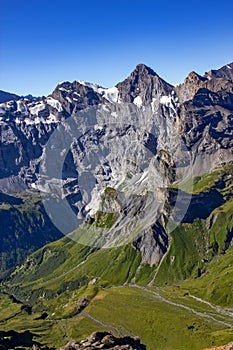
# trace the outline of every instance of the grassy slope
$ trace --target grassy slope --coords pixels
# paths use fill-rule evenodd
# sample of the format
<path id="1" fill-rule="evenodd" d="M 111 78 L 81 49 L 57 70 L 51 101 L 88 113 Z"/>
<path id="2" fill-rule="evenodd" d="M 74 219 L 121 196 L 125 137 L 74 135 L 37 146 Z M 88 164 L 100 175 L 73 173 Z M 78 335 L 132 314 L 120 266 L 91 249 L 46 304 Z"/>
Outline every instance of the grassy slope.
<path id="1" fill-rule="evenodd" d="M 86 297 L 91 301 L 84 311 L 89 313 L 102 322 L 112 331 L 116 328 L 123 333 L 138 334 L 151 350 L 158 349 L 199 349 L 212 344 L 226 343 L 233 338 L 232 331 L 227 328 L 206 320 L 182 309 L 163 303 L 146 292 L 132 287 L 102 290 L 104 288 L 114 285 L 118 286 L 134 281 L 138 284 L 145 285 L 152 279 L 156 268 L 141 264 L 141 257 L 130 245 L 109 250 L 94 251 L 65 237 L 42 248 L 31 256 L 24 265 L 16 270 L 8 287 L 20 300 L 33 305 L 35 311 L 46 310 L 50 316 L 45 320 L 35 320 L 35 315 L 19 315 L 1 324 L 3 328 L 21 330 L 29 329 L 40 334 L 40 341 L 58 346 L 65 343 L 64 334 L 65 328 L 69 337 L 79 339 L 86 336 L 92 331 L 106 327 L 77 312 L 80 297 Z M 180 285 L 172 291 L 160 286 L 160 293 L 165 293 L 170 300 L 177 301 L 207 313 L 207 305 L 193 300 L 189 295 L 193 294 L 221 305 L 233 306 L 232 290 L 233 278 L 232 270 L 233 260 L 233 248 L 226 250 L 226 239 L 232 229 L 233 204 L 230 198 L 232 191 L 231 167 L 227 166 L 224 170 L 218 170 L 214 173 L 195 180 L 194 191 L 197 194 L 214 187 L 223 195 L 227 202 L 213 212 L 207 220 L 196 219 L 193 224 L 183 224 L 172 233 L 172 239 L 169 251 L 162 263 L 155 280 L 156 286 Z M 4 306 L 0 305 L 0 312 L 4 315 Z M 22 316 L 27 321 L 22 328 Z M 224 180 L 224 187 L 220 182 Z"/>
<path id="2" fill-rule="evenodd" d="M 39 194 L 25 193 L 16 197 L 5 195 L 1 193 L 0 196 L 0 237 L 1 241 L 0 252 L 0 277 L 3 276 L 6 271 L 13 268 L 17 265 L 20 265 L 28 255 L 42 246 L 61 237 L 61 233 L 53 226 L 45 211 Z"/>
<path id="3" fill-rule="evenodd" d="M 193 224 L 181 225 L 172 235 L 172 241 L 170 249 L 162 264 L 155 281 L 156 285 L 180 284 L 196 295 L 214 303 L 220 305 L 233 307 L 233 248 L 229 248 L 224 254 L 227 232 L 232 231 L 233 223 L 233 202 L 231 201 L 214 211 L 216 215 L 215 222 L 209 232 L 206 229 L 206 222 L 202 220 L 198 220 Z M 214 241 L 218 243 L 220 254 L 213 250 L 213 245 Z"/>
<path id="4" fill-rule="evenodd" d="M 121 247 L 114 249 L 104 249 L 94 251 L 87 247 L 74 242 L 66 237 L 62 239 L 52 243 L 42 248 L 28 259 L 22 267 L 17 269 L 12 276 L 10 286 L 10 293 L 14 293 L 19 300 L 23 301 L 35 306 L 36 304 L 41 305 L 44 299 L 52 299 L 68 290 L 75 290 L 80 287 L 89 283 L 94 280 L 100 286 L 122 285 L 133 278 L 141 261 L 141 256 L 130 245 Z"/>
<path id="5" fill-rule="evenodd" d="M 122 334 L 139 335 L 149 350 L 157 349 L 178 350 L 186 349 L 193 350 L 199 350 L 208 345 L 216 345 L 230 341 L 233 336 L 233 331 L 230 329 L 178 307 L 165 303 L 159 299 L 150 291 L 146 291 L 133 287 L 112 288 L 103 290 L 102 289 L 94 290 L 94 287 L 89 287 L 71 293 L 67 292 L 66 299 L 59 300 L 59 304 L 54 310 L 48 302 L 47 308 L 51 311 L 49 318 L 45 320 L 38 320 L 39 312 L 28 316 L 24 310 L 17 314 L 19 310 L 18 304 L 11 304 L 11 313 L 9 310 L 9 301 L 5 295 L 0 304 L 1 312 L 0 321 L 1 329 L 6 331 L 12 329 L 21 332 L 27 329 L 31 331 L 34 335 L 34 340 L 43 344 L 59 346 L 63 345 L 69 339 L 74 339 L 79 340 L 87 336 L 93 331 L 104 329 L 111 331 L 116 334 Z M 72 304 L 84 295 L 90 297 L 91 301 L 83 312 L 77 315 L 72 313 Z M 15 316 L 7 321 L 3 321 L 7 314 L 8 318 L 10 315 Z M 67 313 L 65 317 L 64 313 L 65 309 Z"/>
<path id="6" fill-rule="evenodd" d="M 181 284 L 185 279 L 186 281 L 181 285 L 185 288 L 190 288 L 191 292 L 196 295 L 217 304 L 225 306 L 233 306 L 233 294 L 232 290 L 233 284 L 233 276 L 232 272 L 233 260 L 233 252 L 232 248 L 228 249 L 229 245 L 227 241 L 231 238 L 233 227 L 233 202 L 232 198 L 233 188 L 233 168 L 232 164 L 227 164 L 224 168 L 195 179 L 194 184 L 194 193 L 201 193 L 215 187 L 224 197 L 226 202 L 212 212 L 207 220 L 196 219 L 193 224 L 181 224 L 172 234 L 172 239 L 170 249 L 161 266 L 155 280 L 155 285 Z"/>
<path id="7" fill-rule="evenodd" d="M 164 260 L 158 272 L 155 282 L 157 285 L 170 284 L 177 283 L 186 279 L 190 277 L 197 277 L 200 269 L 203 264 L 202 262 L 205 256 L 205 248 L 206 244 L 205 240 L 207 233 L 204 220 L 197 220 L 192 224 L 183 224 L 178 227 L 172 234 L 172 240 L 171 245 L 169 251 Z"/>
<path id="8" fill-rule="evenodd" d="M 233 247 L 227 251 L 227 253 L 215 259 L 210 263 L 206 272 L 202 277 L 194 280 L 189 279 L 182 284 L 183 287 L 188 289 L 194 294 L 200 297 L 210 301 L 215 304 L 229 307 L 233 307 Z"/>

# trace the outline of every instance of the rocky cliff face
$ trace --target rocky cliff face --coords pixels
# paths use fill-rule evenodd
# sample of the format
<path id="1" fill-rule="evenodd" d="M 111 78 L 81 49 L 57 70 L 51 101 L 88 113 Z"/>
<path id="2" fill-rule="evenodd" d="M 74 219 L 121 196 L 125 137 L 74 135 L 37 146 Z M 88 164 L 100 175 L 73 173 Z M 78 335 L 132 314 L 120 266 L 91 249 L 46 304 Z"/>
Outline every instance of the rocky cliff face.
<path id="1" fill-rule="evenodd" d="M 233 159 L 233 121 L 233 86 L 232 77 L 233 65 L 229 64 L 217 71 L 211 71 L 203 77 L 194 72 L 190 73 L 183 84 L 174 87 L 163 80 L 150 68 L 140 63 L 127 79 L 109 90 L 83 81 L 65 82 L 59 84 L 50 96 L 41 98 L 25 98 L 0 104 L 0 128 L 1 132 L 0 163 L 0 191 L 10 194 L 28 191 L 41 191 L 52 198 L 45 203 L 46 209 L 56 226 L 64 233 L 72 231 L 88 218 L 93 220 L 100 207 L 109 205 L 108 212 L 117 213 L 117 218 L 106 235 L 104 245 L 111 246 L 134 240 L 134 246 L 142 252 L 143 260 L 152 264 L 159 261 L 168 248 L 168 231 L 164 229 L 161 215 L 168 215 L 165 205 L 168 195 L 165 190 L 174 181 L 189 177 L 191 173 L 200 174 L 210 170 L 220 163 Z M 103 203 L 103 192 L 109 187 L 117 190 L 117 196 L 111 204 Z M 124 237 L 123 242 L 119 238 L 119 232 Z M 99 245 L 97 240 L 88 243 Z"/>

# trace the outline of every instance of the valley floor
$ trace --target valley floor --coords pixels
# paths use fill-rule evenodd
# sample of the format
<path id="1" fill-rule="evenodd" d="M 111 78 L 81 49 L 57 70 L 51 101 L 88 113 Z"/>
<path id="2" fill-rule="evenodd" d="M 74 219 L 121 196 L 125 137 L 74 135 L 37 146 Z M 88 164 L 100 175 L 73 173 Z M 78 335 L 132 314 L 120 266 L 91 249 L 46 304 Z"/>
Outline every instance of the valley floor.
<path id="1" fill-rule="evenodd" d="M 40 312 L 31 314 L 19 304 L 11 301 L 7 295 L 2 295 L 0 306 L 0 329 L 5 331 L 14 330 L 18 332 L 30 331 L 33 341 L 52 346 L 63 346 L 69 339 L 80 340 L 86 337 L 91 333 L 98 330 L 107 330 L 118 336 L 128 335 L 141 337 L 142 343 L 146 344 L 148 350 L 201 350 L 205 347 L 229 343 L 233 338 L 233 309 L 221 308 L 191 295 L 183 289 L 178 287 L 143 287 L 136 285 L 128 285 L 126 286 L 114 286 L 106 289 L 100 288 L 96 291 L 87 307 L 79 313 L 64 317 L 60 317 L 64 310 L 59 310 L 59 306 L 52 312 L 52 306 L 48 306 L 51 310 L 45 320 Z M 91 286 L 81 291 L 83 295 L 91 292 Z M 69 303 L 60 305 L 61 308 L 69 308 Z M 77 294 L 73 291 L 73 297 L 78 298 Z"/>

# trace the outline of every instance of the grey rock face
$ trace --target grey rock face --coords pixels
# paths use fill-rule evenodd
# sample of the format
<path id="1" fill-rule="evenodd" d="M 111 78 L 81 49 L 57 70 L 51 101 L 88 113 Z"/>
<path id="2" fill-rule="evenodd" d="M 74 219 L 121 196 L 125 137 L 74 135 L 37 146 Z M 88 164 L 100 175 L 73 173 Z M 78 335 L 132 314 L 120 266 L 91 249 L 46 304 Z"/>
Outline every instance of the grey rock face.
<path id="1" fill-rule="evenodd" d="M 119 234 L 123 234 L 127 242 L 134 241 L 134 246 L 142 252 L 143 261 L 153 264 L 159 262 L 166 251 L 169 243 L 168 233 L 161 225 L 160 213 L 167 214 L 164 205 L 168 195 L 164 189 L 175 180 L 190 175 L 189 170 L 194 174 L 201 174 L 212 169 L 218 164 L 233 159 L 233 97 L 232 64 L 224 67 L 217 71 L 211 71 L 203 77 L 194 72 L 190 73 L 182 85 L 174 87 L 163 80 L 150 68 L 140 63 L 126 80 L 109 89 L 80 81 L 60 83 L 50 96 L 36 99 L 25 98 L 0 104 L 0 128 L 1 132 L 0 161 L 0 191 L 7 193 L 25 191 L 25 189 L 49 193 L 55 202 L 54 209 L 66 225 L 66 234 L 89 217 L 93 219 L 97 210 L 117 212 L 117 220 L 107 234 L 106 245 L 110 236 L 112 244 L 119 244 Z M 117 190 L 117 201 L 108 202 L 104 208 L 101 197 L 108 186 Z"/>
<path id="2" fill-rule="evenodd" d="M 218 78 L 222 78 L 230 81 L 233 82 L 233 62 L 224 66 L 217 70 L 211 70 L 207 73 L 205 73 L 205 77 L 209 78 L 207 79 Z"/>
<path id="3" fill-rule="evenodd" d="M 177 93 L 179 97 L 179 101 L 182 103 L 189 100 L 193 99 L 193 98 L 199 89 L 204 85 L 207 80 L 207 78 L 205 78 L 193 71 L 187 76 L 183 83 L 183 84 L 178 85 L 176 88 Z"/>
<path id="4" fill-rule="evenodd" d="M 169 84 L 162 79 L 150 68 L 142 64 L 139 64 L 126 80 L 117 84 L 116 86 L 119 91 L 119 96 L 120 100 L 124 102 L 133 103 L 135 98 L 140 96 L 144 105 L 146 106 L 150 104 L 154 98 L 159 99 L 163 95 L 169 95 L 173 89 L 173 86 Z"/>

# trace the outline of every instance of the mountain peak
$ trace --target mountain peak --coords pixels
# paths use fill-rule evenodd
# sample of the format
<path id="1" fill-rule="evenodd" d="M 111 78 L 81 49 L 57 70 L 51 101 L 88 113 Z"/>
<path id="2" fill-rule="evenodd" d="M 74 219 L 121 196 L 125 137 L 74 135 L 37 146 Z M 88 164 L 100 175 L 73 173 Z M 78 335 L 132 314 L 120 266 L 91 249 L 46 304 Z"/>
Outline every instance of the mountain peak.
<path id="1" fill-rule="evenodd" d="M 191 72 L 190 72 L 188 76 L 185 79 L 184 83 L 197 83 L 201 81 L 205 81 L 207 79 L 203 77 L 194 71 L 193 71 Z"/>
<path id="2" fill-rule="evenodd" d="M 173 90 L 173 86 L 166 82 L 149 67 L 144 64 L 138 64 L 131 74 L 124 81 L 117 84 L 116 86 L 119 91 L 119 98 L 124 102 L 133 102 L 136 97 L 140 96 L 145 104 L 145 105 L 150 104 L 153 99 L 157 96 L 164 95 L 168 95 Z"/>
<path id="3" fill-rule="evenodd" d="M 132 73 L 144 73 L 149 74 L 154 76 L 157 75 L 151 68 L 144 64 L 141 63 L 137 65 L 135 69 Z"/>
<path id="4" fill-rule="evenodd" d="M 209 79 L 216 78 L 222 78 L 230 81 L 233 82 L 233 62 L 228 64 L 227 64 L 222 67 L 219 69 L 215 70 L 211 70 L 203 75 Z"/>

